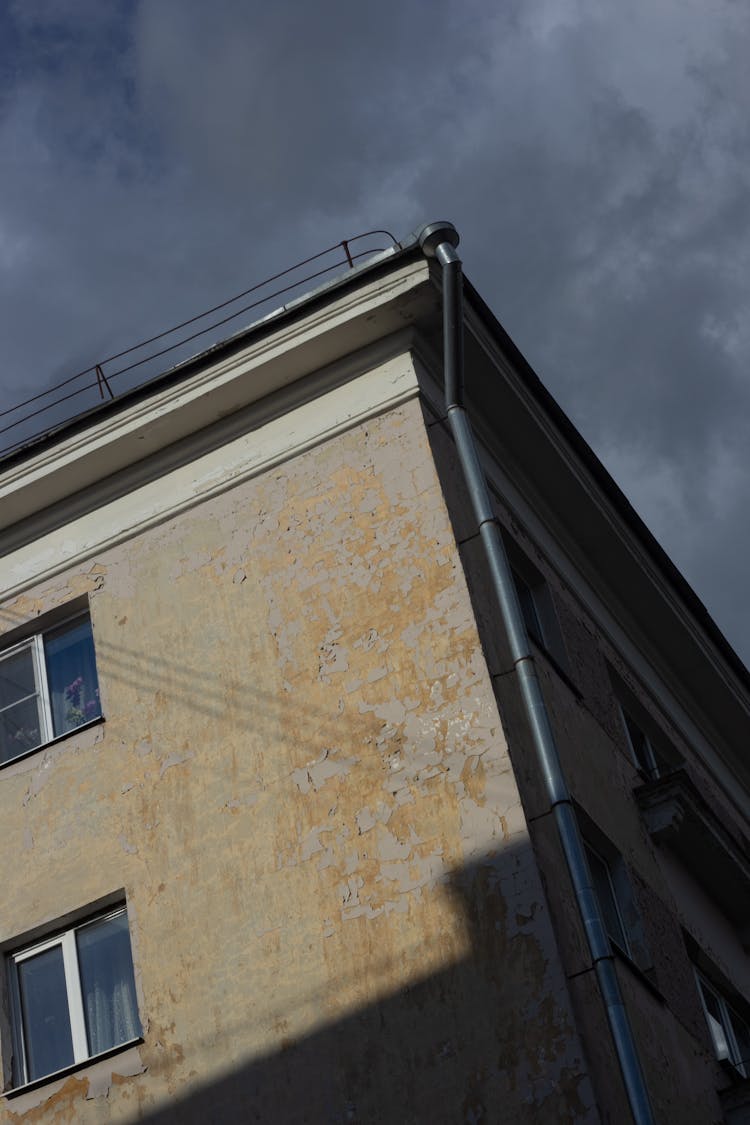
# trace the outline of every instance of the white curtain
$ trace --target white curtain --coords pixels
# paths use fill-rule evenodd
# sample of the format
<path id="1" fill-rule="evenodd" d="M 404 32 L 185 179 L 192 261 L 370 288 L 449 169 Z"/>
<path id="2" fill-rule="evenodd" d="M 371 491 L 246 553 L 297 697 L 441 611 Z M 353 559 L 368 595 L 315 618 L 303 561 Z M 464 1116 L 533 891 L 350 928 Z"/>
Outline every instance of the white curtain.
<path id="1" fill-rule="evenodd" d="M 132 961 L 126 915 L 122 914 L 80 930 L 78 935 L 79 959 L 83 997 L 90 1053 L 97 1054 L 137 1037 L 141 1032 L 137 1011 Z"/>

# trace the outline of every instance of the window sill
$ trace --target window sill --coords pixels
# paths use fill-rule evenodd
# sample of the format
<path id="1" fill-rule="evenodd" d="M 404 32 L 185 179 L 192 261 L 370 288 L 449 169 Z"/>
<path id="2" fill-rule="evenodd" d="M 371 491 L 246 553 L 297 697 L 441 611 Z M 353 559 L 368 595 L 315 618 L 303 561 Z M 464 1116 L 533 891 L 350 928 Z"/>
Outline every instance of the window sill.
<path id="1" fill-rule="evenodd" d="M 2 1097 L 11 1100 L 15 1097 L 39 1089 L 45 1085 L 60 1080 L 121 1053 L 144 1042 L 143 1036 L 139 1036 L 100 1053 L 92 1056 L 49 1074 L 20 1085 L 14 1086 L 2 1092 Z"/>
<path id="2" fill-rule="evenodd" d="M 61 734 L 50 740 L 23 752 L 16 756 L 0 763 L 0 772 L 4 769 L 27 759 L 34 755 L 47 750 L 70 738 L 105 722 L 105 717 L 101 715 L 68 731 Z"/>

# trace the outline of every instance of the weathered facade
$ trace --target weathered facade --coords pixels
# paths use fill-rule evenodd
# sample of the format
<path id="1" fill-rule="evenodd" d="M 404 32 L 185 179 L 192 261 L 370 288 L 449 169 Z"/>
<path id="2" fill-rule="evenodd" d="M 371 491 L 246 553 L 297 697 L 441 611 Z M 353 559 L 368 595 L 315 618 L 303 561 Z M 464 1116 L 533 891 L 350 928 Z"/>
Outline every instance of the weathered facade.
<path id="1" fill-rule="evenodd" d="M 372 263 L 224 345 L 25 449 L 1 465 L 0 651 L 20 659 L 37 636 L 42 667 L 47 638 L 73 611 L 91 623 L 100 696 L 97 714 L 16 753 L 9 733 L 0 774 L 0 808 L 6 845 L 0 939 L 9 972 L 3 976 L 0 1039 L 4 1084 L 0 1122 L 36 1122 L 628 1122 L 630 1111 L 481 550 L 441 405 L 439 275 L 415 245 Z M 614 948 L 616 969 L 657 1121 L 687 1123 L 743 1121 L 747 961 L 748 674 L 472 290 L 466 287 L 467 384 L 486 468 L 532 635 L 535 660 Z M 34 1039 L 56 1051 L 24 973 L 66 933 L 79 943 L 86 924 L 126 907 L 136 1009 L 105 1051 L 95 1051 L 84 966 L 80 968 L 85 1033 L 74 1063 L 34 1076 Z M 76 1023 L 68 966 L 62 1007 Z M 12 682 L 5 712 L 29 704 Z"/>

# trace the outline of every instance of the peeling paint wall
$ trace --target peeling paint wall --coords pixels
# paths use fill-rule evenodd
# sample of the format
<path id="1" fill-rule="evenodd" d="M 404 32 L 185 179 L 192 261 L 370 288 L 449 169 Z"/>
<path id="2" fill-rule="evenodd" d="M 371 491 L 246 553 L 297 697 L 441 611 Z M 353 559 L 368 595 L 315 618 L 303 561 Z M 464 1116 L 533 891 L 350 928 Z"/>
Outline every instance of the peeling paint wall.
<path id="1" fill-rule="evenodd" d="M 190 1121 L 592 1122 L 599 1120 L 522 804 L 419 403 L 413 399 L 114 547 L 1 606 L 9 629 L 86 593 L 90 603 L 105 720 L 0 771 L 0 802 L 6 846 L 19 862 L 6 865 L 0 943 L 47 924 L 122 888 L 126 892 L 144 1042 L 124 1054 L 26 1095 L 0 1100 L 0 1122 L 17 1122 Z"/>

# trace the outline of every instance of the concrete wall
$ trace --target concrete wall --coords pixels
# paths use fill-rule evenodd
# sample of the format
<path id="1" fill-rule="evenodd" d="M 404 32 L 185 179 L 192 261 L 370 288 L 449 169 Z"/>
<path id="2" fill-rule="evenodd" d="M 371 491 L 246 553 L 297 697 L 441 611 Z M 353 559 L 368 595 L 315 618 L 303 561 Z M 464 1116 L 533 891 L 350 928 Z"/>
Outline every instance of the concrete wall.
<path id="1" fill-rule="evenodd" d="M 636 932 L 633 959 L 617 957 L 617 970 L 658 1121 L 703 1124 L 723 1121 L 719 1093 L 732 1085 L 731 1076 L 715 1060 L 684 935 L 688 933 L 737 990 L 750 996 L 747 957 L 735 930 L 677 860 L 653 844 L 632 793 L 642 781 L 630 753 L 614 687 L 614 670 L 663 731 L 725 824 L 737 824 L 737 809 L 732 810 L 696 751 L 668 716 L 669 701 L 649 692 L 589 610 L 583 579 L 577 589 L 562 579 L 563 547 L 544 553 L 528 532 L 526 520 L 544 523 L 545 512 L 536 505 L 533 514 L 495 494 L 496 513 L 509 538 L 544 578 L 553 599 L 564 647 L 563 667 L 535 647 L 537 669 L 568 785 L 595 843 L 606 839 L 628 885 Z M 467 514 L 470 508 L 447 429 L 435 410 L 427 408 L 428 432 L 449 506 L 504 727 L 535 854 L 541 870 L 599 1106 L 605 1121 L 631 1121 L 582 926 L 572 900 L 572 891 L 520 702 L 512 663 L 500 626 L 480 541 Z M 512 470 L 500 457 L 498 475 Z"/>
<path id="2" fill-rule="evenodd" d="M 414 399 L 89 558 L 1 605 L 8 630 L 86 593 L 90 601 L 105 721 L 0 771 L 0 809 L 6 850 L 0 940 L 6 950 L 16 938 L 123 889 L 127 899 L 144 1042 L 120 1056 L 0 1103 L 0 1122 L 209 1121 L 316 1122 L 556 1122 L 599 1121 L 520 798 L 419 404 Z M 6 1069 L 10 1051 L 6 1024 L 1 1047 Z"/>

